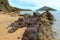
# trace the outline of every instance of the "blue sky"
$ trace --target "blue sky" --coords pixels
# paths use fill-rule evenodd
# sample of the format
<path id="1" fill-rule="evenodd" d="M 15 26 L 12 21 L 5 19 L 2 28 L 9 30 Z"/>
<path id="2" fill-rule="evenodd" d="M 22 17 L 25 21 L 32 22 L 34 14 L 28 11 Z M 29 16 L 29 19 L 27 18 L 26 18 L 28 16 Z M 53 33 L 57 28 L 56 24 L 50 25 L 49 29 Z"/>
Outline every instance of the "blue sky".
<path id="1" fill-rule="evenodd" d="M 46 6 L 51 7 L 55 9 L 60 10 L 60 0 L 8 0 L 10 5 L 13 6 L 20 8 L 27 9 L 35 10 L 40 8 L 44 6 Z"/>

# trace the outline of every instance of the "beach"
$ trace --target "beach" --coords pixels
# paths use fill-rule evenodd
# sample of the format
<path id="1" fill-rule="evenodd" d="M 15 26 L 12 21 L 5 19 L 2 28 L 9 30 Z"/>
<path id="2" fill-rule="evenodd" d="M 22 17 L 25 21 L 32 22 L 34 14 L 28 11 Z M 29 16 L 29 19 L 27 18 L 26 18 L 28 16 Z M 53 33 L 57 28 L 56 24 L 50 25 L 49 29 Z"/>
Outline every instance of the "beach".
<path id="1" fill-rule="evenodd" d="M 0 14 L 0 40 L 18 40 L 17 36 L 18 37 L 22 38 L 22 36 L 26 28 L 21 28 L 16 31 L 17 32 L 12 33 L 8 33 L 8 29 L 7 28 L 8 26 L 19 18 L 18 16 L 14 17 L 16 16 L 12 17 L 10 15 L 4 14 Z M 19 38 L 19 40 L 20 40 L 20 39 Z"/>
<path id="2" fill-rule="evenodd" d="M 8 33 L 8 28 L 7 27 L 12 23 L 14 23 L 14 21 L 18 20 L 18 18 L 20 18 L 20 16 L 14 16 L 15 15 L 11 16 L 11 14 L 0 14 L 0 40 L 21 40 L 22 39 L 23 34 L 25 32 L 26 27 L 23 28 L 19 28 L 16 32 L 13 33 Z M 54 14 L 52 13 L 55 16 L 56 20 L 53 26 L 55 27 L 53 28 L 55 33 L 56 32 L 57 34 L 56 35 L 58 35 L 58 36 L 56 36 L 55 38 L 58 38 L 56 40 L 59 40 L 60 39 L 60 34 L 59 33 L 60 33 L 60 31 L 59 31 L 59 27 L 56 27 L 60 25 L 57 25 L 59 23 L 59 18 L 58 17 L 60 17 L 58 16 L 58 17 L 55 15 L 56 13 L 54 13 Z M 56 23 L 56 22 L 58 22 Z M 58 14 L 57 14 L 58 15 Z M 20 37 L 20 38 L 19 37 Z M 19 38 L 19 39 L 18 38 Z"/>

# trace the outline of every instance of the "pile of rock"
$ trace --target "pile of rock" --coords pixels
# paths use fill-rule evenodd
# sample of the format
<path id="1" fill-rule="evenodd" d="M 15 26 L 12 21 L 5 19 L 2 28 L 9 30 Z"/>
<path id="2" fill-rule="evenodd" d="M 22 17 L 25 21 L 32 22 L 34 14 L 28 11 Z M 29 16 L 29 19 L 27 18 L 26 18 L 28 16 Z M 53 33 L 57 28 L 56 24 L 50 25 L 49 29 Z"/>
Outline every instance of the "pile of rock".
<path id="1" fill-rule="evenodd" d="M 45 12 L 41 14 L 37 13 L 39 12 L 34 12 L 33 15 L 26 14 L 22 16 L 24 17 L 22 18 L 20 18 L 16 21 L 10 25 L 8 26 L 12 28 L 8 30 L 8 33 L 12 33 L 16 31 L 18 28 L 27 27 L 27 28 L 24 33 L 23 36 L 22 40 L 52 40 L 53 38 L 53 33 L 51 25 L 53 25 L 54 21 L 55 20 L 53 15 L 50 15 L 52 14 L 48 11 Z"/>

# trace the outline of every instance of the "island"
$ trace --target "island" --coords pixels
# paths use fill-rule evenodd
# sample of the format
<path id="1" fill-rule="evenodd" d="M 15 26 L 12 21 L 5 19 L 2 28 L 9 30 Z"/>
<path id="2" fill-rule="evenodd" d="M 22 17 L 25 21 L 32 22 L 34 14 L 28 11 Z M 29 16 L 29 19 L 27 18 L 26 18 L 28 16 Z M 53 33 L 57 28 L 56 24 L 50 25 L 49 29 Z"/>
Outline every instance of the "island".
<path id="1" fill-rule="evenodd" d="M 36 10 L 37 11 L 45 11 L 46 10 L 55 11 L 57 10 L 52 8 L 45 6 L 41 8 Z"/>

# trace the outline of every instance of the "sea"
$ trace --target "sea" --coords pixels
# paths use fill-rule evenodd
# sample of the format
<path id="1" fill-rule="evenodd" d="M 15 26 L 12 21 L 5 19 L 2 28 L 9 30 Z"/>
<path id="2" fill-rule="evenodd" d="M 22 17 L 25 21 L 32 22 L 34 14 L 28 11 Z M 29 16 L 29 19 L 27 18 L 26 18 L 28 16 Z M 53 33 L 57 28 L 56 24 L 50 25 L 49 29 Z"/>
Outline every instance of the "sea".
<path id="1" fill-rule="evenodd" d="M 54 16 L 56 20 L 52 26 L 52 31 L 53 29 L 54 36 L 56 39 L 60 38 L 60 11 L 50 11 L 50 13 Z M 33 15 L 33 12 L 35 11 L 20 11 L 20 14 L 29 14 Z M 38 11 L 40 14 L 44 12 L 45 11 Z"/>

